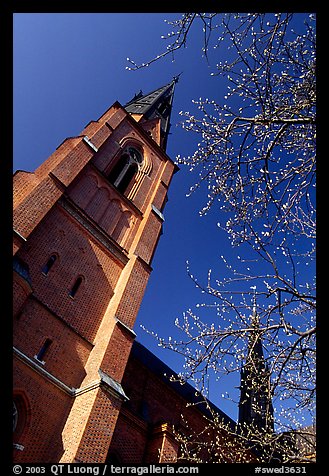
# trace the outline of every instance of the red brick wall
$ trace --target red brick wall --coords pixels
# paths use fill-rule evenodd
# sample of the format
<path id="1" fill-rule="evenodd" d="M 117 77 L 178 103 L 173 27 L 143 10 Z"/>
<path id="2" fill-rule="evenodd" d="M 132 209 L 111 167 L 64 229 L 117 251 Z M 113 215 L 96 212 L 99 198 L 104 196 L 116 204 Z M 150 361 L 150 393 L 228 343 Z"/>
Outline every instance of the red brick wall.
<path id="1" fill-rule="evenodd" d="M 141 238 L 136 248 L 136 252 L 146 263 L 150 263 L 158 241 L 162 226 L 162 220 L 152 211 L 149 216 L 147 224 L 142 233 Z"/>
<path id="2" fill-rule="evenodd" d="M 29 179 L 21 174 L 15 182 L 15 186 L 14 195 L 17 199 L 15 203 L 14 214 L 14 227 L 22 236 L 27 237 L 58 199 L 65 189 L 95 154 L 94 150 L 83 140 L 83 136 L 66 139 L 51 156 L 36 169 L 34 178 Z M 125 111 L 118 109 L 118 104 L 107 111 L 98 122 L 98 128 L 95 127 L 95 123 L 85 129 L 85 131 L 91 132 L 89 139 L 93 139 L 93 132 L 98 147 L 111 135 L 112 129 L 103 124 L 108 119 L 118 125 L 126 115 Z M 50 172 L 54 178 L 49 177 Z M 25 185 L 23 186 L 23 177 Z"/>
<path id="3" fill-rule="evenodd" d="M 123 464 L 127 462 L 134 464 L 173 462 L 179 453 L 179 448 L 171 430 L 173 425 L 176 429 L 184 429 L 187 434 L 194 432 L 201 435 L 200 438 L 204 443 L 207 436 L 204 432 L 205 427 L 208 423 L 198 406 L 194 405 L 186 406 L 188 402 L 185 397 L 168 385 L 169 380 L 163 379 L 163 373 L 158 373 L 152 370 L 152 356 L 148 357 L 150 368 L 133 355 L 129 359 L 123 379 L 122 384 L 130 400 L 123 404 L 123 408 L 120 414 L 110 447 L 109 452 L 117 454 Z M 241 442 L 229 440 L 229 436 L 222 433 L 210 434 L 208 438 L 222 441 L 222 451 L 227 457 L 227 462 L 236 462 L 237 451 Z M 246 461 L 255 461 L 254 457 L 246 451 L 245 455 Z M 139 449 L 130 457 L 131 449 L 135 445 Z M 207 461 L 207 446 L 203 455 Z M 166 369 L 169 373 L 166 377 L 170 378 L 170 370 Z"/>
<path id="4" fill-rule="evenodd" d="M 14 271 L 13 282 L 13 294 L 15 298 L 13 302 L 13 315 L 14 317 L 18 315 L 22 309 L 29 295 L 31 294 L 32 290 L 25 280 L 21 277 Z"/>
<path id="5" fill-rule="evenodd" d="M 94 152 L 86 142 L 81 139 L 79 143 L 71 150 L 67 153 L 63 159 L 52 170 L 52 174 L 62 183 L 66 186 L 68 186 L 76 176 L 84 167 L 90 160 L 93 156 Z"/>
<path id="6" fill-rule="evenodd" d="M 141 415 L 142 404 L 146 405 L 148 422 L 155 426 L 164 423 L 170 423 L 179 422 L 181 413 L 184 406 L 184 400 L 134 357 L 129 359 L 122 383 L 127 392 L 128 397 L 132 397 L 130 402 L 127 403 L 128 408 L 131 408 L 132 412 Z"/>
<path id="7" fill-rule="evenodd" d="M 111 463 L 111 454 L 118 455 L 122 464 L 136 464 L 136 462 L 140 463 L 144 462 L 145 453 L 148 442 L 148 426 L 141 419 L 133 418 L 130 414 L 128 418 L 124 416 L 124 412 L 122 410 L 117 422 L 113 438 L 111 442 L 109 453 L 109 463 Z"/>
<path id="8" fill-rule="evenodd" d="M 54 203 L 58 200 L 62 193 L 61 187 L 57 184 L 49 177 L 38 184 L 20 204 L 16 208 L 14 211 L 13 220 L 13 228 L 20 233 L 23 237 L 27 237 L 46 214 Z"/>
<path id="9" fill-rule="evenodd" d="M 53 342 L 42 359 L 45 363 L 42 367 L 70 387 L 79 388 L 85 375 L 85 365 L 93 345 L 87 342 L 75 332 L 66 326 L 35 299 L 30 298 L 20 316 L 19 319 L 14 319 L 13 328 L 14 332 L 13 345 L 33 360 L 35 355 L 37 355 L 47 338 Z"/>
<path id="10" fill-rule="evenodd" d="M 170 425 L 163 424 L 165 425 L 160 425 L 154 428 L 152 433 L 149 437 L 147 444 L 146 452 L 144 458 L 146 463 L 173 463 L 177 462 L 177 459 L 179 447 L 178 443 L 175 440 L 174 436 L 171 431 Z"/>
<path id="11" fill-rule="evenodd" d="M 111 107 L 107 109 L 97 121 L 97 124 L 102 123 L 100 124 L 105 124 L 120 108 L 120 104 L 116 101 Z M 91 136 L 91 132 L 90 125 L 92 128 L 95 121 L 90 121 L 86 126 L 82 133 Z"/>
<path id="12" fill-rule="evenodd" d="M 159 211 L 161 211 L 166 202 L 167 188 L 161 181 L 158 188 L 158 189 L 152 203 Z"/>
<path id="13" fill-rule="evenodd" d="M 73 137 L 69 138 L 66 138 L 52 154 L 38 167 L 35 171 L 36 176 L 40 179 L 46 178 L 50 171 L 54 169 L 61 161 L 65 159 L 66 155 L 72 151 L 82 140 L 82 137 Z"/>
<path id="14" fill-rule="evenodd" d="M 70 396 L 19 360 L 15 366 L 15 388 L 25 391 L 29 404 L 31 418 L 20 443 L 26 445 L 26 450 L 16 455 L 16 461 L 43 462 L 73 461 L 90 462 L 101 462 L 105 460 L 116 423 L 121 401 L 103 388 L 97 388 L 99 366 L 115 380 L 122 380 L 134 335 L 120 324 L 116 324 L 112 334 L 112 324 L 115 316 L 131 329 L 134 324 L 151 270 L 147 263 L 151 258 L 162 225 L 152 212 L 147 222 L 143 222 L 143 213 L 147 213 L 150 202 L 159 183 L 166 159 L 165 155 L 147 142 L 142 132 L 130 122 L 125 111 L 117 103 L 98 120 L 87 125 L 81 136 L 65 140 L 53 154 L 31 175 L 21 173 L 16 176 L 14 227 L 26 240 L 16 237 L 17 254 L 29 267 L 33 292 L 30 296 L 19 283 L 19 278 L 15 282 L 15 308 L 18 312 L 14 320 L 15 333 L 14 346 L 33 361 L 47 338 L 53 342 L 38 365 L 69 387 L 80 388 L 89 383 L 93 388 L 74 397 Z M 118 193 L 103 176 L 119 147 L 124 147 L 127 139 L 143 142 L 145 156 L 151 165 L 148 173 L 140 182 L 132 203 Z M 139 224 L 145 225 L 142 237 L 141 258 L 134 255 L 129 248 L 140 238 Z M 58 257 L 48 274 L 43 273 L 43 268 L 52 254 Z M 78 276 L 83 279 L 74 299 L 69 293 Z M 82 138 L 85 134 L 100 151 L 96 152 Z M 165 198 L 163 185 L 157 196 L 157 203 Z"/>
<path id="15" fill-rule="evenodd" d="M 142 134 L 137 131 L 127 119 L 122 121 L 112 134 L 109 140 L 102 146 L 97 154 L 93 158 L 92 162 L 101 172 L 106 174 L 112 161 L 117 159 L 117 155 L 122 152 L 128 142 L 134 142 L 142 147 L 144 156 L 148 162 L 152 164 L 149 174 L 145 175 L 139 186 L 138 190 L 132 201 L 137 208 L 144 212 L 149 203 L 150 198 L 159 182 L 159 177 L 164 164 L 164 154 L 158 155 L 150 145 L 146 143 Z M 166 178 L 168 174 L 166 171 Z"/>
<path id="16" fill-rule="evenodd" d="M 111 338 L 102 362 L 101 365 L 101 369 L 107 374 L 111 377 L 118 382 L 121 382 L 129 355 L 133 341 L 133 337 L 119 325 L 117 324 L 114 329 L 112 333 Z"/>
<path id="17" fill-rule="evenodd" d="M 109 128 L 115 129 L 119 126 L 121 122 L 127 115 L 127 114 L 123 109 L 119 108 L 118 109 L 118 110 L 114 112 L 115 113 L 110 112 L 110 115 L 105 115 L 100 118 L 101 122 L 105 120 L 108 125 L 111 127 Z"/>
<path id="18" fill-rule="evenodd" d="M 112 396 L 102 388 L 97 391 L 97 396 L 88 420 L 87 426 L 82 438 L 81 443 L 77 452 L 75 459 L 76 462 L 90 463 L 101 463 L 105 461 L 118 416 L 121 404 L 120 400 Z"/>
<path id="19" fill-rule="evenodd" d="M 16 171 L 13 177 L 13 208 L 15 209 L 26 197 L 35 186 L 39 183 L 39 179 L 34 173 L 22 171 Z"/>
<path id="20" fill-rule="evenodd" d="M 130 400 L 124 404 L 124 409 L 120 415 L 114 434 L 109 451 L 118 454 L 123 464 L 128 463 L 133 464 L 154 463 L 172 460 L 175 448 L 171 446 L 171 440 L 166 440 L 165 434 L 160 429 L 154 430 L 163 423 L 179 423 L 181 412 L 185 406 L 182 398 L 170 389 L 157 377 L 135 358 L 130 358 L 124 376 L 122 384 Z M 166 454 L 160 455 L 162 446 L 166 450 Z"/>
<path id="21" fill-rule="evenodd" d="M 175 170 L 175 166 L 173 162 L 167 161 L 164 172 L 163 173 L 161 178 L 163 182 L 166 186 L 169 186 L 170 183 L 174 172 Z"/>
<path id="22" fill-rule="evenodd" d="M 112 295 L 123 266 L 118 261 L 81 227 L 64 211 L 58 206 L 52 210 L 32 234 L 27 244 L 19 251 L 19 256 L 29 265 L 32 284 L 35 296 L 43 302 L 59 316 L 90 341 L 94 339 L 99 326 Z M 42 269 L 52 254 L 56 254 L 58 258 L 46 277 L 42 274 Z M 76 295 L 73 299 L 68 295 L 78 276 L 83 276 L 83 281 Z"/>
<path id="23" fill-rule="evenodd" d="M 94 170 L 87 168 L 84 173 L 79 175 L 72 185 L 68 188 L 68 196 L 82 209 L 110 236 L 121 246 L 127 248 L 128 243 L 131 243 L 132 234 L 140 222 L 140 216 L 131 205 L 129 201 L 123 199 L 121 194 L 113 187 L 99 174 Z"/>
<path id="24" fill-rule="evenodd" d="M 100 127 L 99 128 L 99 123 L 93 123 L 88 126 L 83 133 L 84 136 L 85 134 L 88 138 L 92 137 L 92 144 L 98 148 L 102 146 L 102 145 L 112 133 L 112 129 L 107 126 L 106 124 Z"/>
<path id="25" fill-rule="evenodd" d="M 122 298 L 116 313 L 116 317 L 130 328 L 133 328 L 134 323 L 143 297 L 150 273 L 150 268 L 144 263 L 141 260 L 137 259 L 126 285 Z"/>
<path id="26" fill-rule="evenodd" d="M 58 461 L 62 454 L 63 450 L 61 435 L 73 399 L 51 383 L 47 382 L 38 374 L 21 362 L 15 360 L 15 370 L 13 378 L 13 382 L 16 392 L 24 392 L 28 405 L 28 422 L 24 429 L 23 434 L 17 437 L 14 432 L 13 441 L 24 446 L 24 451 L 14 450 L 14 459 L 16 463 L 22 462 L 43 463 Z"/>

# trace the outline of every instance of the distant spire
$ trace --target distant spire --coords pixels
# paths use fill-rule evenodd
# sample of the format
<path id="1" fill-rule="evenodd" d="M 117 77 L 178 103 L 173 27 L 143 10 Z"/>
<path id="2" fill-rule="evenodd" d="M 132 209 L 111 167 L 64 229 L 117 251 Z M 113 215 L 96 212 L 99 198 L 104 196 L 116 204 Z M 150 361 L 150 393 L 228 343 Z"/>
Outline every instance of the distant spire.
<path id="1" fill-rule="evenodd" d="M 269 389 L 270 378 L 268 364 L 265 362 L 261 336 L 259 314 L 257 313 L 256 298 L 256 291 L 253 298 L 251 321 L 251 329 L 248 341 L 248 352 L 245 364 L 241 370 L 240 398 L 239 407 L 239 423 L 240 431 L 247 431 L 251 427 L 259 431 L 273 431 L 273 409 Z"/>
<path id="2" fill-rule="evenodd" d="M 173 101 L 174 89 L 175 85 L 178 81 L 180 74 L 174 77 L 171 82 L 147 94 L 143 95 L 142 90 L 138 93 L 124 106 L 127 112 L 131 114 L 141 114 L 147 121 L 155 118 L 160 118 L 160 145 L 165 151 L 170 128 L 170 119 Z"/>
<path id="3" fill-rule="evenodd" d="M 259 317 L 257 313 L 256 300 L 256 289 L 254 289 L 253 302 L 252 312 L 251 323 L 253 327 L 258 327 L 259 325 Z"/>

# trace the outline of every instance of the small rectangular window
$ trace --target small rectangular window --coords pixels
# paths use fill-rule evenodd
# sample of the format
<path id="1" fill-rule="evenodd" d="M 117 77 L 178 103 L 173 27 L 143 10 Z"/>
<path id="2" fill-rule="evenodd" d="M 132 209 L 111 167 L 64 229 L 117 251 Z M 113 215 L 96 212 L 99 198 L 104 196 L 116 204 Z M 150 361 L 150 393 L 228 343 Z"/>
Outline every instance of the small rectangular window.
<path id="1" fill-rule="evenodd" d="M 76 294 L 82 282 L 82 277 L 78 277 L 71 289 L 69 293 L 69 296 L 73 298 Z"/>
<path id="2" fill-rule="evenodd" d="M 52 340 L 48 338 L 47 338 L 44 343 L 40 350 L 39 350 L 38 354 L 34 356 L 40 363 L 44 364 L 43 358 L 48 350 L 51 344 L 52 344 Z"/>
<path id="3" fill-rule="evenodd" d="M 42 269 L 42 273 L 46 276 L 47 275 L 54 264 L 57 258 L 57 256 L 55 255 L 51 255 L 47 262 Z"/>

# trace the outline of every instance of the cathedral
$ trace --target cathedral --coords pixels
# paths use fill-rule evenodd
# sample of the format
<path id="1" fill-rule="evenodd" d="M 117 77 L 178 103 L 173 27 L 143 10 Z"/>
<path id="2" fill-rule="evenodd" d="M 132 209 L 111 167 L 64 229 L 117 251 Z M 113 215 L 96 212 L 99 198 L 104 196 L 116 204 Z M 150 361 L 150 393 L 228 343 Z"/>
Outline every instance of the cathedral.
<path id="1" fill-rule="evenodd" d="M 152 268 L 152 261 L 161 233 L 168 188 L 178 168 L 166 153 L 175 86 L 178 81 L 175 77 L 171 82 L 147 94 L 140 92 L 124 106 L 117 101 L 97 120 L 92 120 L 78 136 L 65 139 L 48 159 L 33 172 L 17 171 L 14 175 L 14 234 L 13 247 L 14 291 L 13 442 L 15 463 L 95 463 L 136 464 L 178 462 L 181 450 L 172 428 L 183 428 L 187 421 L 193 431 L 201 433 L 211 407 L 219 415 L 228 427 L 234 429 L 237 424 L 211 403 L 186 407 L 187 403 L 196 403 L 195 390 L 188 384 L 182 386 L 164 377 L 173 373 L 165 364 L 135 339 L 134 324 Z M 240 420 L 248 423 L 252 411 L 250 402 L 244 396 L 240 408 Z M 242 376 L 242 394 L 246 395 L 245 386 L 248 371 L 246 367 Z M 254 349 L 261 358 L 261 341 Z M 254 461 L 256 456 L 250 453 L 245 461 Z M 227 462 L 233 462 L 231 455 L 227 455 Z"/>

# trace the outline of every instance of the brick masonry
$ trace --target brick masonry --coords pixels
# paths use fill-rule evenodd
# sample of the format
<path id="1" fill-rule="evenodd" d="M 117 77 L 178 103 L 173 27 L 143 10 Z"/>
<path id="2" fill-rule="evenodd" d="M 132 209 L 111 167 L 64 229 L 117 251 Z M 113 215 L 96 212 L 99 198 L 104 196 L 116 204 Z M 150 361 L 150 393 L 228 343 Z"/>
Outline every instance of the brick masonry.
<path id="1" fill-rule="evenodd" d="M 135 341 L 128 361 L 122 383 L 130 400 L 123 403 L 109 450 L 108 462 L 117 462 L 123 464 L 138 464 L 183 462 L 178 444 L 175 438 L 173 430 L 202 435 L 202 440 L 205 446 L 205 460 L 207 456 L 207 437 L 210 441 L 214 435 L 204 432 L 210 416 L 203 405 L 194 403 L 203 401 L 195 397 L 195 390 L 188 385 L 173 384 L 169 379 L 175 373 L 143 346 Z M 223 441 L 223 448 L 230 448 L 227 452 L 227 462 L 233 462 L 238 448 L 246 461 L 252 461 L 254 456 L 246 451 L 242 451 L 241 443 L 232 439 L 226 432 L 222 431 L 216 434 L 216 438 Z M 227 424 L 234 425 L 234 422 L 222 414 Z"/>
<path id="2" fill-rule="evenodd" d="M 14 337 L 15 359 L 14 364 L 15 392 L 20 421 L 13 442 L 25 446 L 23 451 L 15 450 L 14 461 L 29 462 L 87 461 L 100 462 L 105 461 L 124 396 L 120 388 L 134 337 L 132 330 L 151 270 L 150 264 L 161 229 L 161 223 L 150 207 L 154 201 L 161 207 L 166 198 L 167 189 L 175 167 L 168 157 L 143 129 L 119 104 L 115 103 L 96 121 L 91 121 L 79 136 L 66 139 L 57 149 L 34 173 L 19 171 L 14 175 L 14 253 L 29 271 L 29 284 L 19 272 L 14 271 Z M 142 150 L 146 166 L 132 189 L 131 196 L 121 194 L 106 178 L 111 166 L 130 143 Z M 115 386 L 107 388 L 100 378 L 100 369 Z M 79 285 L 73 297 L 72 291 L 78 279 Z M 50 257 L 53 262 L 51 268 L 45 269 Z"/>
<path id="3" fill-rule="evenodd" d="M 79 136 L 66 139 L 57 149 L 34 173 L 18 171 L 14 177 L 14 254 L 24 268 L 14 270 L 14 402 L 18 411 L 18 417 L 13 437 L 14 443 L 25 449 L 14 449 L 14 461 L 32 463 L 60 462 L 103 463 L 117 451 L 123 462 L 163 462 L 176 460 L 178 448 L 170 429 L 172 424 L 179 420 L 184 401 L 153 375 L 129 359 L 134 340 L 133 326 L 152 270 L 151 263 L 161 233 L 162 218 L 157 211 L 162 211 L 167 199 L 167 192 L 176 166 L 160 147 L 160 126 L 158 120 L 146 121 L 131 117 L 117 101 L 98 120 L 90 122 Z M 143 152 L 144 164 L 123 194 L 106 177 L 127 146 L 133 145 Z M 201 413 L 191 410 L 196 425 L 201 425 Z M 141 388 L 148 388 L 148 401 L 143 403 Z M 126 391 L 130 399 L 127 404 Z"/>

